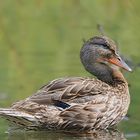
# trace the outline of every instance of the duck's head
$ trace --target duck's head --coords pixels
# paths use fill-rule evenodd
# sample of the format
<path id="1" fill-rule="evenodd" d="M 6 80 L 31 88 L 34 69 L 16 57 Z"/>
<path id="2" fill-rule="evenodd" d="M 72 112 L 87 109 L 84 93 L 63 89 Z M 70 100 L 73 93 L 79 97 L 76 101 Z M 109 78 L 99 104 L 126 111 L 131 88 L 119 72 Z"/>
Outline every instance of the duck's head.
<path id="1" fill-rule="evenodd" d="M 105 78 L 106 78 L 111 81 L 113 80 L 113 72 L 114 70 L 118 70 L 118 67 L 122 68 L 128 71 L 132 71 L 130 67 L 125 63 L 119 55 L 118 52 L 117 47 L 114 41 L 109 38 L 105 36 L 95 36 L 84 43 L 83 47 L 81 49 L 80 55 L 81 61 L 83 64 L 86 70 L 98 77 L 100 79 L 104 81 L 106 81 Z"/>

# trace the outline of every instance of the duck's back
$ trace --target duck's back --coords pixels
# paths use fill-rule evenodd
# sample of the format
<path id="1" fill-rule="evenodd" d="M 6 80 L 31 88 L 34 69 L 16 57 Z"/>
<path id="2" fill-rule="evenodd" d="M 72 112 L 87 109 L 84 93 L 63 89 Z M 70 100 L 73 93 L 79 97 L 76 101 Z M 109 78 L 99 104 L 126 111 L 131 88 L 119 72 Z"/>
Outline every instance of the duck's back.
<path id="1" fill-rule="evenodd" d="M 37 123 L 38 123 L 37 127 L 48 129 L 56 129 L 71 130 L 76 131 L 74 130 L 88 131 L 92 129 L 97 129 L 99 128 L 104 129 L 117 123 L 124 117 L 128 108 L 127 103 L 124 107 L 123 96 L 127 96 L 125 84 L 121 86 L 114 87 L 107 84 L 97 79 L 84 78 L 78 77 L 73 77 L 71 78 L 63 78 L 55 80 L 40 88 L 37 93 L 27 99 L 14 104 L 12 107 L 13 109 L 21 111 L 31 115 L 35 117 Z"/>
<path id="2" fill-rule="evenodd" d="M 97 79 L 84 78 L 80 77 L 70 77 L 66 78 L 62 78 L 52 81 L 46 85 L 45 85 L 38 90 L 37 93 L 30 97 L 28 99 L 41 104 L 49 104 L 55 100 L 57 100 L 72 103 L 84 103 L 92 100 L 91 97 L 94 97 L 95 99 L 94 95 L 102 94 L 106 94 L 106 91 L 111 89 L 109 85 Z M 91 98 L 88 98 L 89 97 Z"/>

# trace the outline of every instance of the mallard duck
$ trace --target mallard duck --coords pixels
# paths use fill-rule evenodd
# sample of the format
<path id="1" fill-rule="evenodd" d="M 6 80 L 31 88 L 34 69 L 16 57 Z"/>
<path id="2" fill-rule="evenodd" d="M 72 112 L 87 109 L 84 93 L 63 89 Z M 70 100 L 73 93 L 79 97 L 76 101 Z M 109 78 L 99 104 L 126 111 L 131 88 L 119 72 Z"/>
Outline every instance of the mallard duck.
<path id="1" fill-rule="evenodd" d="M 86 70 L 93 75 L 97 77 L 95 78 L 69 77 L 57 79 L 50 82 L 39 89 L 36 93 L 29 97 L 24 100 L 14 103 L 10 108 L 6 109 L 0 109 L 0 116 L 8 120 L 13 124 L 22 128 L 29 129 L 36 129 L 72 131 L 85 132 L 90 132 L 94 130 L 111 128 L 117 124 L 123 119 L 127 112 L 129 105 L 130 101 L 130 97 L 129 93 L 128 84 L 121 72 L 120 68 L 124 69 L 128 71 L 132 71 L 130 67 L 122 60 L 118 53 L 117 48 L 113 40 L 105 36 L 96 36 L 84 42 L 80 52 L 80 58 L 83 65 Z"/>

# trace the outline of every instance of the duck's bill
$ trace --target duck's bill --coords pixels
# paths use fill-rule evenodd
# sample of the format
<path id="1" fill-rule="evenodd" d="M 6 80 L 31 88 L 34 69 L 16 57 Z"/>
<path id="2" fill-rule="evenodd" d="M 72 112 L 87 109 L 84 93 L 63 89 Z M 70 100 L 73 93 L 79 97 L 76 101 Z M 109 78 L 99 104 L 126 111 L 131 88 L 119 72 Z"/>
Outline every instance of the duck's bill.
<path id="1" fill-rule="evenodd" d="M 108 62 L 120 67 L 130 72 L 133 70 L 119 57 L 120 58 L 110 58 L 108 61 Z"/>

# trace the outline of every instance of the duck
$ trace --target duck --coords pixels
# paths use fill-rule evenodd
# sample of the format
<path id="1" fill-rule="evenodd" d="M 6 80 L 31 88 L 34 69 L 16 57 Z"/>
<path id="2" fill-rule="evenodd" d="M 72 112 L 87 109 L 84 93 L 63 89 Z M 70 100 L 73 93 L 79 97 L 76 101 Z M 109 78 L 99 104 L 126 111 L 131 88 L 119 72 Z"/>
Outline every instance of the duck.
<path id="1" fill-rule="evenodd" d="M 118 48 L 114 41 L 108 37 L 103 35 L 99 35 L 91 38 L 84 42 L 82 47 L 80 51 L 80 58 L 85 70 L 94 75 L 92 78 L 86 77 L 67 77 L 56 79 L 41 87 L 36 93 L 29 97 L 25 99 L 12 104 L 10 108 L 0 108 L 0 116 L 10 122 L 14 126 L 28 130 L 51 130 L 73 132 L 91 132 L 95 130 L 105 130 L 111 128 L 115 126 L 124 118 L 127 113 L 129 107 L 130 101 L 130 96 L 129 91 L 128 84 L 121 71 L 123 69 L 127 71 L 131 72 L 132 70 L 122 59 L 119 54 Z"/>

